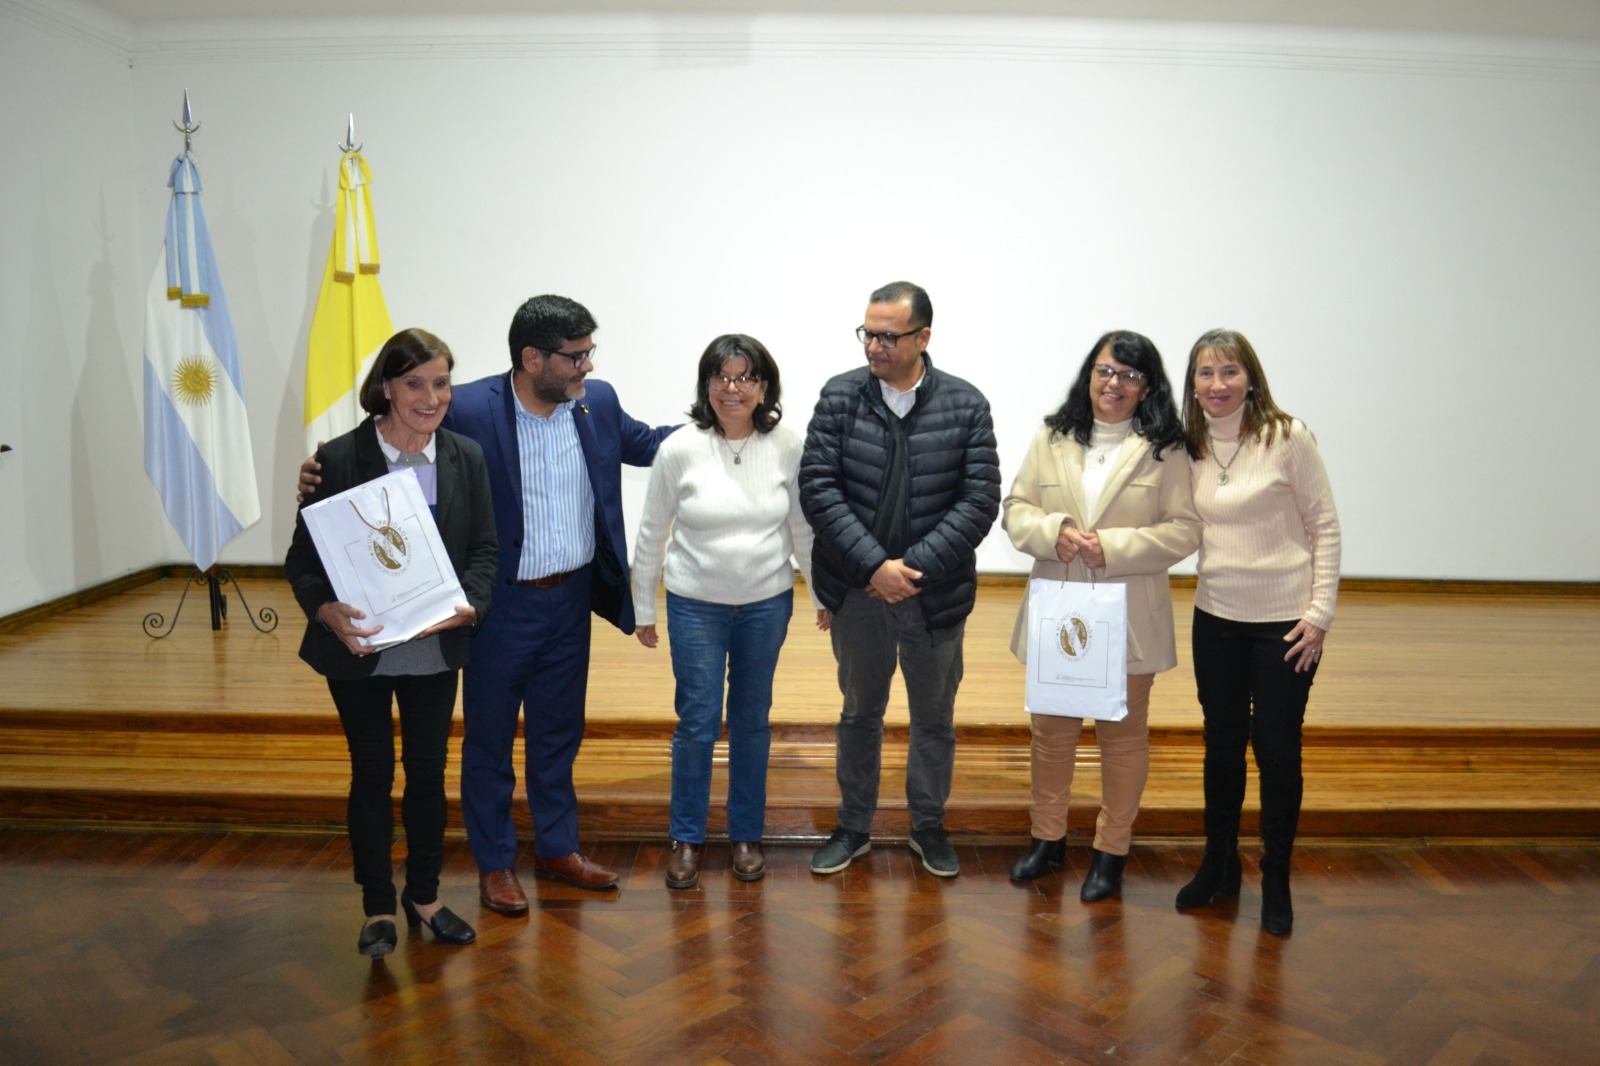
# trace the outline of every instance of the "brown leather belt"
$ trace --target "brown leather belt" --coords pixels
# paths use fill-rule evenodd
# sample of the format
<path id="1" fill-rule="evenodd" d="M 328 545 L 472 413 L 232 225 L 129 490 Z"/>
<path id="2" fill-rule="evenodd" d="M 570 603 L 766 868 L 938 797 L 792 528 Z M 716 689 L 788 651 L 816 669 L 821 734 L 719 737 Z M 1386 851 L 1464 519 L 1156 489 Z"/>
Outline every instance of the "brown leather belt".
<path id="1" fill-rule="evenodd" d="M 550 588 L 561 584 L 579 572 L 575 570 L 566 572 L 552 574 L 528 580 L 512 580 L 511 585 L 539 588 Z"/>

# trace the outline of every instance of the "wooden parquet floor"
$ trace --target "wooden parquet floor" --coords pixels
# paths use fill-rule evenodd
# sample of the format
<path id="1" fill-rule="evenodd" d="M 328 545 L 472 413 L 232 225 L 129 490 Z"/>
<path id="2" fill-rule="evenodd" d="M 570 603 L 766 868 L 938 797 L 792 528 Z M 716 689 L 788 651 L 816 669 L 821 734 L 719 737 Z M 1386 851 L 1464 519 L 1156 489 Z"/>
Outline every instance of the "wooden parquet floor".
<path id="1" fill-rule="evenodd" d="M 472 862 L 463 845 L 449 846 L 443 898 L 480 930 L 477 944 L 455 949 L 403 932 L 399 952 L 374 965 L 354 952 L 360 909 L 343 840 L 326 836 L 0 829 L 0 897 L 7 901 L 0 950 L 0 1060 L 8 1064 L 573 1063 L 607 1064 L 1238 1063 L 1589 1063 L 1600 1049 L 1600 847 L 1309 846 L 1295 855 L 1296 931 L 1282 940 L 1260 933 L 1253 852 L 1241 901 L 1212 911 L 1176 913 L 1171 900 L 1200 857 L 1198 847 L 1135 847 L 1120 900 L 1085 906 L 1075 896 L 1088 853 L 1073 848 L 1065 872 L 1022 887 L 1005 877 L 1013 848 L 960 846 L 964 874 L 949 882 L 927 876 L 902 846 L 882 845 L 835 878 L 808 873 L 809 848 L 769 848 L 769 877 L 749 886 L 730 879 L 725 849 L 711 847 L 700 888 L 670 893 L 660 882 L 666 853 L 652 845 L 599 845 L 594 857 L 626 873 L 619 890 L 598 894 L 527 880 L 537 895 L 530 916 L 508 919 L 477 908 Z"/>

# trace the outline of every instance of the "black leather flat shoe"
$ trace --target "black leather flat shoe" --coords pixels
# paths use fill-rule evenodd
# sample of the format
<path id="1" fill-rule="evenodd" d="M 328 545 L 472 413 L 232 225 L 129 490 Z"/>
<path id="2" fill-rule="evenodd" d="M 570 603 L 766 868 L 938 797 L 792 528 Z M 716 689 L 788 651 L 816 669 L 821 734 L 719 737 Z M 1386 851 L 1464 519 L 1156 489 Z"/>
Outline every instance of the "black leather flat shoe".
<path id="1" fill-rule="evenodd" d="M 1031 881 L 1043 876 L 1052 870 L 1059 870 L 1065 865 L 1065 837 L 1058 840 L 1048 841 L 1035 838 L 1031 840 L 1028 850 L 1012 865 L 1009 875 L 1011 880 L 1019 882 Z"/>
<path id="2" fill-rule="evenodd" d="M 1096 902 L 1110 897 L 1119 890 L 1126 857 L 1103 852 L 1092 848 L 1093 856 L 1090 869 L 1080 891 L 1080 899 L 1085 902 Z"/>
<path id="3" fill-rule="evenodd" d="M 375 959 L 379 959 L 395 950 L 398 941 L 396 925 L 391 921 L 386 919 L 369 923 L 363 926 L 358 941 L 358 950 L 361 955 Z"/>
<path id="4" fill-rule="evenodd" d="M 476 933 L 470 925 L 446 907 L 441 906 L 430 919 L 424 920 L 406 891 L 401 896 L 402 906 L 406 915 L 409 928 L 414 931 L 425 923 L 432 932 L 435 940 L 439 942 L 458 945 L 472 943 L 476 938 Z"/>

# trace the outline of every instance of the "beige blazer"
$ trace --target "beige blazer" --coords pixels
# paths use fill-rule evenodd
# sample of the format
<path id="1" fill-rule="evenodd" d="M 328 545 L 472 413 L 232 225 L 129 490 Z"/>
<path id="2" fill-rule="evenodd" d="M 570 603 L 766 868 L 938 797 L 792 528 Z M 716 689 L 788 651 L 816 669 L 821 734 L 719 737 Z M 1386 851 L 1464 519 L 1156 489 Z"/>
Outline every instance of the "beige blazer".
<path id="1" fill-rule="evenodd" d="M 1151 674 L 1171 669 L 1177 664 L 1168 568 L 1197 550 L 1203 526 L 1193 505 L 1188 458 L 1181 444 L 1163 450 L 1160 462 L 1154 460 L 1150 443 L 1133 435 L 1119 453 L 1093 515 L 1084 514 L 1083 477 L 1086 449 L 1070 436 L 1061 436 L 1045 426 L 1035 436 L 1003 506 L 1003 525 L 1016 548 L 1034 558 L 1031 577 L 1087 582 L 1090 570 L 1080 558 L 1063 565 L 1054 551 L 1063 520 L 1072 519 L 1079 529 L 1098 533 L 1107 564 L 1094 572 L 1093 580 L 1126 584 L 1129 612 L 1128 673 Z M 1011 651 L 1026 662 L 1026 596 L 1014 627 Z"/>

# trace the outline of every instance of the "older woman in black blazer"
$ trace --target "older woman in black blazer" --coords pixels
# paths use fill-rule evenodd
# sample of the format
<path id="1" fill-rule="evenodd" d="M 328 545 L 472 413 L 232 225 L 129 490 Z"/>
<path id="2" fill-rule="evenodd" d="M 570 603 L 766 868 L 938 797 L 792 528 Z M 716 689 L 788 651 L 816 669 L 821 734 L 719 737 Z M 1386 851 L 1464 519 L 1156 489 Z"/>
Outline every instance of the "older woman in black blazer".
<path id="1" fill-rule="evenodd" d="M 476 939 L 473 928 L 442 905 L 437 897 L 446 815 L 444 772 L 459 671 L 469 656 L 470 640 L 488 611 L 497 565 L 497 545 L 487 469 L 478 444 L 439 428 L 450 404 L 453 357 L 442 340 L 418 328 L 399 332 L 385 344 L 360 390 L 360 403 L 373 417 L 320 449 L 322 499 L 405 466 L 415 469 L 466 599 L 454 616 L 405 643 L 376 652 L 361 641 L 380 632 L 383 626 L 365 626 L 362 611 L 337 600 L 302 517 L 298 520 L 284 570 L 308 621 L 299 655 L 326 678 L 347 739 L 353 767 L 347 817 L 357 883 L 362 886 L 366 921 L 357 944 L 361 954 L 379 959 L 396 947 L 396 897 L 392 877 L 394 743 L 391 704 L 399 705 L 406 782 L 401 806 L 407 841 L 406 887 L 399 899 L 412 930 L 426 922 L 438 941 L 461 944 Z"/>

